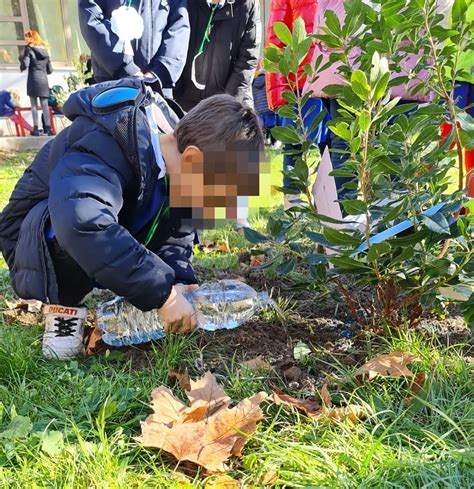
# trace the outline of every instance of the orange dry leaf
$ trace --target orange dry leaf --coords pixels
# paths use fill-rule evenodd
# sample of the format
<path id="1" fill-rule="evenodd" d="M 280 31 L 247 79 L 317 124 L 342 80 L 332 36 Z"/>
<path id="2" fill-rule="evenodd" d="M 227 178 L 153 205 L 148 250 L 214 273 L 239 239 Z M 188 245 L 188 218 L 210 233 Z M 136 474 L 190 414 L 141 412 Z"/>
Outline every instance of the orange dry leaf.
<path id="1" fill-rule="evenodd" d="M 273 393 L 273 399 L 276 404 L 284 404 L 295 408 L 303 412 L 313 418 L 324 418 L 336 421 L 342 421 L 348 419 L 353 422 L 356 422 L 365 419 L 369 414 L 368 407 L 351 404 L 347 406 L 339 407 L 333 407 L 331 396 L 325 384 L 319 393 L 323 402 L 323 406 L 318 408 L 319 404 L 313 401 L 299 399 L 284 393 L 277 388 Z"/>
<path id="2" fill-rule="evenodd" d="M 229 407 L 231 401 L 211 373 L 207 372 L 204 376 L 196 381 L 190 380 L 190 390 L 185 392 L 191 404 L 188 406 L 174 397 L 170 390 L 163 386 L 153 390 L 151 403 L 154 413 L 141 423 L 142 435 L 138 439 L 145 447 L 161 449 L 173 455 L 179 461 L 188 461 L 198 464 L 210 471 L 221 471 L 226 469 L 224 462 L 232 455 L 239 455 L 249 436 L 255 432 L 257 422 L 264 418 L 259 404 L 267 398 L 267 393 L 261 392 L 240 402 L 233 408 Z"/>
<path id="3" fill-rule="evenodd" d="M 386 355 L 381 355 L 371 360 L 358 369 L 354 374 L 355 377 L 363 378 L 366 381 L 370 381 L 379 375 L 383 376 L 402 377 L 412 377 L 413 373 L 407 367 L 407 365 L 417 360 L 415 356 L 409 352 L 394 352 Z"/>
<path id="4" fill-rule="evenodd" d="M 274 403 L 278 405 L 286 405 L 298 409 L 306 414 L 311 417 L 318 416 L 322 413 L 322 409 L 320 404 L 314 401 L 299 399 L 288 394 L 284 392 L 277 388 L 274 388 L 272 396 Z"/>
<path id="5" fill-rule="evenodd" d="M 252 267 L 256 267 L 262 264 L 265 260 L 265 255 L 263 254 L 259 255 L 251 255 L 250 258 L 250 266 Z"/>

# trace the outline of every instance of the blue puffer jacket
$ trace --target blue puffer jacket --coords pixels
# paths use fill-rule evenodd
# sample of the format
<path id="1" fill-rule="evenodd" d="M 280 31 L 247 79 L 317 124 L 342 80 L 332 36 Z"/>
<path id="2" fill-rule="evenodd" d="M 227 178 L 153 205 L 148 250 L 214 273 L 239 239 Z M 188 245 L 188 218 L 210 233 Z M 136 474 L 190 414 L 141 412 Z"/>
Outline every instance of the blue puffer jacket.
<path id="1" fill-rule="evenodd" d="M 136 74 L 140 70 L 144 72 L 151 71 L 157 75 L 164 88 L 172 88 L 181 75 L 186 61 L 190 32 L 189 20 L 187 6 L 187 0 L 131 0 L 131 6 L 135 8 L 142 17 L 144 22 L 144 29 L 142 37 L 138 40 L 131 41 L 135 56 L 112 52 L 118 40 L 117 35 L 112 31 L 110 20 L 113 11 L 122 6 L 128 5 L 128 0 L 78 0 L 78 10 L 81 32 L 91 52 L 94 78 L 98 82 L 120 78 Z"/>
<path id="2" fill-rule="evenodd" d="M 45 228 L 51 223 L 59 244 L 93 280 L 116 293 L 125 297 L 138 308 L 145 310 L 160 307 L 167 298 L 173 283 L 196 283 L 191 263 L 192 251 L 196 235 L 186 210 L 172 209 L 168 217 L 162 219 L 154 238 L 146 249 L 142 244 L 158 206 L 166 197 L 158 180 L 158 169 L 150 139 L 150 131 L 144 108 L 150 98 L 143 82 L 136 79 L 126 79 L 121 81 L 103 83 L 73 94 L 64 106 L 64 114 L 74 122 L 42 149 L 19 181 L 6 208 L 0 215 L 0 248 L 10 269 L 12 285 L 19 296 L 54 303 L 58 302 L 57 284 L 45 237 Z M 92 98 L 105 89 L 114 86 L 132 86 L 140 89 L 140 99 L 133 106 L 103 115 L 96 115 L 92 110 Z M 179 120 L 161 98 L 159 104 L 173 126 Z M 136 227 L 144 215 L 150 217 L 144 225 Z"/>

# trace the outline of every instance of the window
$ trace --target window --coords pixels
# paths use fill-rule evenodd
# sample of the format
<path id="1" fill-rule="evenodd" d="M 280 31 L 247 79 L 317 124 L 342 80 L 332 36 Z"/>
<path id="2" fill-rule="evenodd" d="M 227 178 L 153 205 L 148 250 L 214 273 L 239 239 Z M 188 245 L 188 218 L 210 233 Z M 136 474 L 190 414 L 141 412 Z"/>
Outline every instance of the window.
<path id="1" fill-rule="evenodd" d="M 20 50 L 25 44 L 23 37 L 23 32 L 29 28 L 24 0 L 0 0 L 0 64 L 5 65 L 18 65 L 19 61 Z"/>
<path id="2" fill-rule="evenodd" d="M 24 37 L 24 32 L 30 29 L 38 31 L 43 38 L 48 42 L 52 61 L 56 67 L 72 66 L 78 59 L 81 53 L 88 53 L 88 49 L 81 35 L 79 26 L 77 0 L 0 0 L 0 64 L 4 67 L 10 66 L 17 67 L 19 63 L 18 58 L 25 46 Z"/>

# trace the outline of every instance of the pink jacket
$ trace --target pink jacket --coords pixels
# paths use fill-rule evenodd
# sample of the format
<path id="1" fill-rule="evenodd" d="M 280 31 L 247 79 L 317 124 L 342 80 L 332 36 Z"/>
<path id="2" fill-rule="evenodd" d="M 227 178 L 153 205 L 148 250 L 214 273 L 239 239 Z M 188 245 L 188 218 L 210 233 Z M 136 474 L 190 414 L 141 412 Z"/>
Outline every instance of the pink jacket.
<path id="1" fill-rule="evenodd" d="M 319 73 L 319 78 L 312 84 L 306 82 L 305 89 L 313 89 L 313 96 L 318 97 L 327 98 L 328 96 L 321 90 L 328 85 L 335 84 L 344 84 L 346 80 L 338 73 L 339 62 L 332 65 L 327 69 Z M 324 12 L 327 10 L 333 10 L 339 19 L 341 25 L 343 25 L 345 17 L 344 0 L 319 0 L 314 26 L 315 25 L 315 34 L 323 34 L 322 29 L 325 25 L 325 19 Z M 396 87 L 392 88 L 392 97 L 400 97 L 405 100 L 415 100 L 421 102 L 427 102 L 431 97 L 418 93 L 414 96 L 410 94 L 411 90 L 419 83 L 415 80 L 411 80 L 408 84 L 403 84 Z M 312 66 L 320 55 L 324 56 L 321 65 L 322 66 L 328 62 L 330 54 L 335 51 L 335 48 L 328 48 L 321 42 L 317 40 L 313 55 Z M 418 57 L 414 54 L 408 54 L 401 63 L 402 73 L 393 73 L 392 78 L 406 76 L 416 65 Z M 353 68 L 356 68 L 355 58 L 361 53 L 355 48 L 349 57 L 349 61 L 354 60 Z M 419 75 L 422 79 L 426 79 L 427 73 L 423 70 Z"/>

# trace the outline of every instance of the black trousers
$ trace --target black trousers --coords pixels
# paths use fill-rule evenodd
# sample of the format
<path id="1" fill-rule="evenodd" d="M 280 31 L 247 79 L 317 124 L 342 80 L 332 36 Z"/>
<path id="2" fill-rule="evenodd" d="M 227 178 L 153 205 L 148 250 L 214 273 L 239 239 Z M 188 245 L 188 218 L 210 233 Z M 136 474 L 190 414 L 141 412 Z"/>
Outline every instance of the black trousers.
<path id="1" fill-rule="evenodd" d="M 66 253 L 59 245 L 56 239 L 47 240 L 50 253 L 53 263 L 58 284 L 59 300 L 60 305 L 75 307 L 82 305 L 86 295 L 94 288 L 94 282 L 74 260 L 71 256 Z"/>

